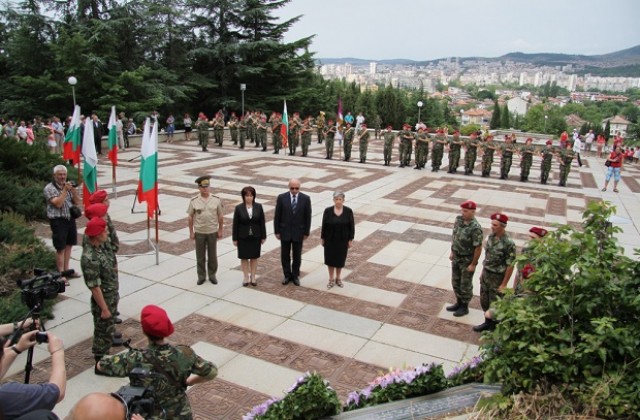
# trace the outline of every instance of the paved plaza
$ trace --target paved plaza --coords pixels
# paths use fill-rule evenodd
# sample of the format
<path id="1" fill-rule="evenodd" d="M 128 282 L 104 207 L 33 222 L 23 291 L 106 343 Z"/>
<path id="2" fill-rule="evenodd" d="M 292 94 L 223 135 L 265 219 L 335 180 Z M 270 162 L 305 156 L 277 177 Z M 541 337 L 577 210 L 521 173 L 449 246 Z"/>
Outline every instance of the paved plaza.
<path id="1" fill-rule="evenodd" d="M 476 273 L 470 315 L 457 319 L 443 308 L 455 301 L 451 288 L 449 255 L 451 230 L 461 202 L 470 198 L 478 203 L 477 218 L 488 235 L 491 214 L 499 210 L 509 215 L 507 230 L 520 248 L 532 224 L 552 229 L 555 224 L 579 224 L 587 202 L 604 199 L 613 203 L 618 211 L 613 222 L 624 230 L 618 237 L 628 256 L 640 245 L 640 185 L 637 181 L 640 165 L 625 165 L 619 193 L 601 192 L 605 173 L 604 161 L 587 156 L 581 169 L 575 161 L 566 187 L 558 187 L 558 168 L 555 162 L 549 185 L 539 185 L 539 158 L 535 159 L 529 183 L 519 182 L 519 159 L 515 159 L 508 182 L 498 179 L 498 162 L 494 162 L 491 178 L 481 178 L 479 159 L 473 176 L 398 167 L 396 148 L 392 167 L 383 166 L 381 140 L 372 140 L 366 164 L 359 164 L 357 144 L 350 162 L 325 159 L 324 146 L 313 140 L 308 157 L 263 152 L 250 143 L 241 151 L 226 138 L 223 147 L 210 146 L 208 152 L 201 152 L 195 141 L 159 145 L 159 238 L 159 266 L 155 254 L 137 255 L 147 251 L 146 205 L 134 203 L 139 168 L 138 147 L 121 153 L 117 176 L 117 198 L 112 197 L 110 212 L 122 243 L 119 257 L 121 317 L 126 321 L 117 328 L 138 347 L 146 346 L 138 324 L 141 307 L 153 303 L 165 308 L 176 326 L 170 342 L 191 345 L 197 353 L 219 366 L 219 376 L 213 381 L 192 387 L 188 392 L 197 419 L 237 419 L 271 396 L 280 396 L 304 371 L 318 371 L 334 386 L 343 402 L 350 391 L 359 390 L 385 370 L 434 362 L 443 364 L 446 372 L 479 353 L 479 335 L 470 329 L 483 321 L 478 298 L 480 269 Z M 65 340 L 68 375 L 67 397 L 54 410 L 63 418 L 80 397 L 92 391 L 113 392 L 129 380 L 94 376 L 91 350 L 92 320 L 89 305 L 90 293 L 80 278 L 74 281 L 54 309 L 55 317 L 45 325 Z M 285 191 L 291 177 L 299 178 L 313 205 L 312 232 L 303 249 L 301 287 L 282 284 L 278 239 L 273 236 L 273 219 L 276 196 Z M 185 212 L 190 198 L 197 194 L 195 177 L 212 174 L 212 193 L 222 198 L 225 208 L 224 238 L 218 241 L 218 286 L 208 282 L 197 287 L 194 244 L 189 238 Z M 241 202 L 240 191 L 246 185 L 254 186 L 266 212 L 268 237 L 258 267 L 258 287 L 242 287 L 242 273 L 230 235 L 234 207 Z M 324 208 L 332 204 L 332 193 L 338 189 L 346 193 L 345 204 L 355 211 L 356 235 L 343 276 L 345 287 L 328 289 L 319 229 Z M 47 379 L 48 353 L 41 345 L 34 353 L 35 380 Z M 99 163 L 99 185 L 111 192 L 111 168 L 104 154 Z M 20 380 L 24 358 L 20 358 L 9 374 Z M 72 266 L 78 270 L 81 247 L 74 247 Z M 48 226 L 42 225 L 37 232 L 50 243 Z"/>

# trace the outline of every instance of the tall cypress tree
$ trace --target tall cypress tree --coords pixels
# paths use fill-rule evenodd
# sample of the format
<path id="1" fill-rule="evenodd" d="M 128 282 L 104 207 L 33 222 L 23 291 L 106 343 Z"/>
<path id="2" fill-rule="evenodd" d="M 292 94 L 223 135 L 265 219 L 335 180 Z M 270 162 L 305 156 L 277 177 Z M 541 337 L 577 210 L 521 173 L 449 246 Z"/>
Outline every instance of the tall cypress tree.
<path id="1" fill-rule="evenodd" d="M 494 100 L 494 105 L 493 109 L 492 116 L 490 123 L 490 129 L 494 130 L 500 127 L 501 122 L 500 107 L 497 100 L 495 102 Z"/>

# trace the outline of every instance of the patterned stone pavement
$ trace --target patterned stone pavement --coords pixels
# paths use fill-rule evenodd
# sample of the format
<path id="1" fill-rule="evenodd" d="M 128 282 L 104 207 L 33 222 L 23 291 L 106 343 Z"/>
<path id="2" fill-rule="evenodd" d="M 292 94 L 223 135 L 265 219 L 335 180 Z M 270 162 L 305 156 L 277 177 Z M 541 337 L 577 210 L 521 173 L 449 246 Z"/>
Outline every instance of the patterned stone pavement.
<path id="1" fill-rule="evenodd" d="M 366 165 L 358 163 L 356 146 L 351 162 L 324 159 L 324 146 L 313 142 L 308 157 L 263 152 L 249 144 L 241 151 L 226 140 L 223 147 L 210 147 L 209 152 L 200 152 L 195 142 L 160 144 L 160 169 L 159 266 L 148 252 L 147 234 L 155 238 L 154 223 L 148 232 L 145 206 L 134 202 L 138 173 L 137 149 L 120 154 L 116 199 L 112 197 L 111 212 L 123 244 L 119 257 L 121 292 L 120 312 L 126 320 L 118 329 L 138 347 L 146 345 L 139 328 L 139 310 L 151 302 L 167 309 L 177 328 L 170 341 L 192 345 L 199 354 L 219 365 L 219 378 L 188 390 L 196 419 L 237 419 L 270 396 L 281 396 L 304 371 L 318 371 L 331 382 L 342 400 L 391 367 L 413 366 L 425 362 L 443 363 L 447 370 L 479 353 L 479 336 L 469 328 L 483 319 L 477 296 L 472 300 L 470 315 L 457 320 L 443 308 L 454 299 L 450 285 L 449 244 L 452 226 L 461 201 L 472 198 L 480 205 L 476 216 L 488 234 L 491 213 L 503 210 L 510 216 L 508 231 L 521 246 L 532 224 L 552 228 L 555 223 L 578 225 L 588 201 L 606 199 L 619 207 L 615 222 L 624 230 L 620 240 L 627 253 L 640 246 L 638 201 L 640 164 L 625 167 L 619 193 L 599 191 L 605 174 L 603 162 L 593 157 L 583 158 L 584 167 L 573 166 L 567 188 L 557 187 L 557 166 L 548 185 L 537 184 L 539 162 L 535 161 L 530 183 L 519 183 L 519 161 L 515 159 L 508 182 L 497 179 L 498 162 L 494 162 L 492 178 L 480 178 L 479 162 L 474 177 L 383 165 L 380 141 L 372 140 Z M 91 391 L 113 392 L 127 380 L 94 376 L 90 350 L 92 330 L 88 291 L 80 279 L 74 281 L 55 308 L 55 318 L 46 325 L 66 340 L 69 383 L 66 398 L 55 409 L 63 417 L 81 396 Z M 273 235 L 272 220 L 276 196 L 285 190 L 290 177 L 298 177 L 313 203 L 312 235 L 304 244 L 301 287 L 280 285 L 279 243 Z M 225 236 L 218 244 L 220 284 L 196 286 L 194 246 L 188 235 L 185 212 L 190 198 L 197 193 L 193 179 L 202 174 L 213 175 L 212 192 L 222 198 L 225 206 Z M 268 237 L 259 266 L 258 288 L 241 288 L 242 275 L 230 235 L 233 210 L 245 185 L 254 186 L 267 214 Z M 346 204 L 354 209 L 356 217 L 356 240 L 343 275 L 346 287 L 326 290 L 327 275 L 318 233 L 324 208 L 330 205 L 334 190 L 346 192 Z M 45 380 L 49 360 L 46 352 L 40 349 L 35 350 L 33 381 Z M 112 191 L 111 169 L 105 157 L 99 164 L 99 185 Z M 22 375 L 19 360 L 11 373 L 18 381 Z M 48 226 L 38 226 L 38 233 L 48 241 Z M 73 257 L 77 268 L 81 250 L 76 248 Z M 475 279 L 475 294 L 479 293 L 478 272 Z"/>

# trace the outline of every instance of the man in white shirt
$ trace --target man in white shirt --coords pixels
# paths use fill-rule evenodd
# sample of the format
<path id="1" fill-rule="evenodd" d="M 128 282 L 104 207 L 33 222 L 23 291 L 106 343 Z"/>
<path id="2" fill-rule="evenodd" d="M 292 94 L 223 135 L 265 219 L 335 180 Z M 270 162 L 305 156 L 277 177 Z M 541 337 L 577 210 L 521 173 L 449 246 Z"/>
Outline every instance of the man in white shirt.
<path id="1" fill-rule="evenodd" d="M 579 135 L 575 136 L 574 137 L 573 148 L 572 148 L 577 158 L 577 162 L 581 168 L 582 164 L 580 154 L 582 146 L 582 142 L 581 139 Z"/>
<path id="2" fill-rule="evenodd" d="M 589 131 L 585 138 L 585 153 L 588 157 L 590 155 L 591 149 L 592 144 L 595 138 L 595 134 L 594 134 L 593 130 L 589 130 Z"/>
<path id="3" fill-rule="evenodd" d="M 361 124 L 365 122 L 365 117 L 364 117 L 362 112 L 360 112 L 356 118 L 356 131 L 357 133 L 359 129 Z"/>

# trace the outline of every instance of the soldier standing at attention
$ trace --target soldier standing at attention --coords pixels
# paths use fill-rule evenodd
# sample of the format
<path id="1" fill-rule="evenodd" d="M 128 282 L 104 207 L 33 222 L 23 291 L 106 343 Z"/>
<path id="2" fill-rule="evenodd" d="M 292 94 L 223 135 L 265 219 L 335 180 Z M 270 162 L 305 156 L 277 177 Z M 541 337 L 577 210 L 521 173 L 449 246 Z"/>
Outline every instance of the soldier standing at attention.
<path id="1" fill-rule="evenodd" d="M 325 159 L 332 159 L 334 148 L 335 135 L 337 130 L 337 128 L 334 124 L 333 120 L 329 119 L 327 123 L 326 129 L 324 131 L 324 137 L 326 138 L 325 145 L 326 155 Z"/>
<path id="2" fill-rule="evenodd" d="M 289 156 L 295 155 L 296 149 L 298 144 L 296 139 L 297 133 L 296 126 L 297 122 L 295 118 L 295 113 L 294 117 L 289 120 L 288 124 L 288 140 Z"/>
<path id="3" fill-rule="evenodd" d="M 477 151 L 480 144 L 477 133 L 473 131 L 470 136 L 466 143 L 465 162 L 465 175 L 473 175 L 473 172 L 477 156 Z"/>
<path id="4" fill-rule="evenodd" d="M 373 126 L 375 137 L 376 140 L 380 137 L 381 133 L 382 124 L 382 120 L 378 113 L 376 115 L 373 121 Z"/>
<path id="5" fill-rule="evenodd" d="M 558 159 L 560 164 L 559 168 L 560 170 L 560 177 L 559 186 L 566 186 L 566 182 L 571 169 L 571 164 L 575 156 L 572 144 L 567 141 L 565 149 L 560 151 L 558 155 Z"/>
<path id="6" fill-rule="evenodd" d="M 491 229 L 492 233 L 488 236 L 485 247 L 485 258 L 483 263 L 484 267 L 480 279 L 480 298 L 482 310 L 486 312 L 490 306 L 497 298 L 499 293 L 507 286 L 514 269 L 513 265 L 516 253 L 516 245 L 506 232 L 506 228 L 508 220 L 508 216 L 501 213 L 494 213 L 491 217 Z M 477 326 L 473 327 L 473 331 L 480 332 L 491 328 L 493 323 L 491 319 L 485 318 L 485 322 Z"/>
<path id="7" fill-rule="evenodd" d="M 552 145 L 552 140 L 547 140 L 546 144 L 538 154 L 542 158 L 541 165 L 541 184 L 547 184 L 547 182 L 552 165 L 552 161 L 553 159 L 554 153 Z"/>
<path id="8" fill-rule="evenodd" d="M 115 255 L 110 248 L 103 246 L 108 240 L 107 222 L 101 217 L 94 217 L 86 224 L 85 235 L 89 238 L 88 242 L 83 248 L 81 263 L 85 283 L 91 293 L 91 312 L 93 316 L 94 334 L 92 352 L 96 361 L 100 360 L 108 351 L 112 345 L 113 336 L 115 332 L 115 314 L 117 310 L 118 294 L 118 275 Z"/>
<path id="9" fill-rule="evenodd" d="M 515 145 L 513 143 L 513 137 L 506 135 L 505 142 L 501 149 L 501 174 L 500 179 L 508 179 L 508 176 L 512 163 L 513 154 L 516 149 Z"/>
<path id="10" fill-rule="evenodd" d="M 406 123 L 403 126 L 403 130 L 399 134 L 400 139 L 399 148 L 399 157 L 400 163 L 399 167 L 404 167 L 409 165 L 411 157 L 411 152 L 412 142 L 414 138 L 414 134 L 411 130 L 411 125 Z"/>
<path id="11" fill-rule="evenodd" d="M 525 144 L 520 148 L 519 153 L 521 160 L 521 174 L 520 181 L 524 182 L 528 181 L 528 178 L 532 164 L 533 156 L 535 152 L 535 148 L 532 143 L 533 143 L 533 139 L 530 136 L 525 142 Z"/>
<path id="12" fill-rule="evenodd" d="M 267 120 L 266 115 L 262 115 L 258 123 L 256 128 L 257 132 L 257 140 L 256 147 L 262 146 L 262 151 L 267 151 Z"/>
<path id="13" fill-rule="evenodd" d="M 457 167 L 459 166 L 459 162 L 461 153 L 461 148 L 463 143 L 460 138 L 459 131 L 456 130 L 453 135 L 448 145 L 449 149 L 449 168 L 448 173 L 457 173 Z"/>
<path id="14" fill-rule="evenodd" d="M 218 370 L 214 364 L 201 358 L 188 345 L 172 345 L 167 342 L 166 338 L 174 332 L 174 327 L 164 310 L 156 305 L 147 305 L 141 311 L 140 320 L 141 328 L 148 341 L 148 347 L 144 349 L 131 349 L 127 352 L 107 357 L 98 362 L 95 367 L 95 373 L 100 375 L 120 377 L 127 377 L 134 368 L 143 368 L 153 373 L 142 379 L 144 386 L 153 389 L 155 403 L 148 419 L 164 419 L 189 420 L 193 418 L 186 391 L 187 387 L 211 380 L 217 376 Z"/>
<path id="15" fill-rule="evenodd" d="M 223 144 L 224 128 L 225 125 L 223 113 L 220 110 L 216 115 L 216 116 L 213 122 L 214 138 L 216 143 L 221 148 Z"/>
<path id="16" fill-rule="evenodd" d="M 238 119 L 235 113 L 236 112 L 232 112 L 229 120 L 228 125 L 231 137 L 231 139 L 234 145 L 238 145 Z"/>
<path id="17" fill-rule="evenodd" d="M 482 145 L 482 177 L 490 177 L 491 168 L 493 161 L 493 156 L 495 151 L 499 147 L 493 143 L 493 135 L 488 134 L 485 141 Z"/>
<path id="18" fill-rule="evenodd" d="M 424 168 L 426 164 L 428 158 L 429 148 L 429 135 L 425 131 L 424 127 L 420 126 L 416 135 L 415 159 L 416 165 L 414 169 L 420 170 Z"/>
<path id="19" fill-rule="evenodd" d="M 388 125 L 383 135 L 384 141 L 383 149 L 384 163 L 385 166 L 389 166 L 391 161 L 393 145 L 396 137 L 396 134 L 392 132 L 392 126 Z"/>
<path id="20" fill-rule="evenodd" d="M 194 181 L 198 184 L 199 194 L 191 199 L 187 210 L 190 239 L 195 240 L 197 267 L 198 285 L 203 284 L 208 274 L 209 281 L 214 284 L 217 284 L 216 274 L 218 266 L 217 255 L 217 240 L 222 238 L 223 232 L 223 207 L 222 202 L 217 196 L 210 194 L 210 176 L 201 176 Z"/>
<path id="21" fill-rule="evenodd" d="M 444 130 L 438 129 L 436 133 L 435 139 L 433 143 L 432 158 L 432 172 L 438 172 L 441 166 L 444 152 L 444 148 L 447 141 L 446 135 L 444 134 Z"/>
<path id="22" fill-rule="evenodd" d="M 250 143 L 254 143 L 255 137 L 255 118 L 252 112 L 250 112 L 250 111 L 246 113 L 245 118 L 245 122 L 247 130 L 247 139 L 248 137 Z"/>
<path id="23" fill-rule="evenodd" d="M 310 120 L 310 116 L 304 120 L 303 125 L 300 131 L 301 140 L 302 154 L 303 158 L 307 156 L 310 144 L 311 144 L 311 140 L 313 128 L 311 127 Z"/>
<path id="24" fill-rule="evenodd" d="M 207 151 L 208 147 L 208 143 L 209 133 L 208 134 L 209 127 L 209 123 L 206 115 L 201 112 L 198 117 L 198 119 L 196 122 L 196 126 L 198 134 L 199 145 L 202 147 L 202 151 Z"/>
<path id="25" fill-rule="evenodd" d="M 317 136 L 318 140 L 318 144 L 322 143 L 325 137 L 324 131 L 325 123 L 325 112 L 320 110 L 318 118 L 316 120 Z"/>
<path id="26" fill-rule="evenodd" d="M 454 224 L 451 250 L 449 258 L 452 262 L 452 285 L 456 298 L 456 303 L 446 307 L 446 311 L 454 311 L 454 316 L 459 317 L 469 314 L 468 306 L 470 301 L 473 296 L 473 285 L 472 281 L 482 250 L 483 233 L 480 225 L 475 218 L 475 212 L 477 207 L 475 202 L 468 200 L 461 204 L 462 214 L 457 217 Z"/>
<path id="27" fill-rule="evenodd" d="M 282 146 L 281 141 L 281 125 L 282 123 L 280 115 L 276 113 L 276 114 L 271 116 L 272 141 L 274 149 L 273 154 L 279 154 L 279 150 L 280 150 Z"/>
<path id="28" fill-rule="evenodd" d="M 344 157 L 344 161 L 350 161 L 353 140 L 355 133 L 355 129 L 351 125 L 351 123 L 347 122 L 346 127 L 343 133 L 344 145 L 343 143 Z"/>
<path id="29" fill-rule="evenodd" d="M 239 140 L 239 147 L 240 149 L 244 149 L 247 135 L 247 123 L 244 116 L 241 116 L 241 117 L 238 124 Z"/>
<path id="30" fill-rule="evenodd" d="M 370 134 L 365 123 L 360 124 L 360 132 L 358 133 L 359 145 L 359 151 L 360 163 L 366 163 L 367 154 L 368 150 L 368 145 Z"/>

